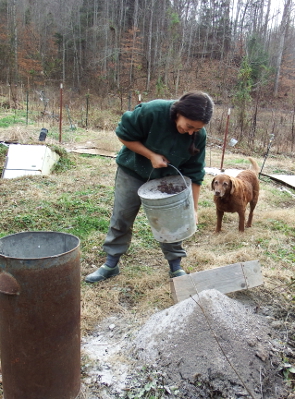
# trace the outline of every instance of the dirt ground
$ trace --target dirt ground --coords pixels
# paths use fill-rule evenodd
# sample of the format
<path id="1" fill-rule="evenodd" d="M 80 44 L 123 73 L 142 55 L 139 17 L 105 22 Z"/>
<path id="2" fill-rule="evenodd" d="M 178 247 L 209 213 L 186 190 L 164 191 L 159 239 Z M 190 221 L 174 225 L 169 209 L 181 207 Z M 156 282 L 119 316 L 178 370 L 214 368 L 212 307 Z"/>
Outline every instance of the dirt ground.
<path id="1" fill-rule="evenodd" d="M 295 398 L 292 388 L 283 381 L 282 368 L 289 366 L 281 361 L 284 357 L 295 358 L 294 348 L 286 346 L 286 333 L 294 332 L 295 322 L 294 314 L 282 319 L 278 303 L 269 302 L 269 295 L 260 288 L 255 295 L 255 289 L 228 295 L 224 295 L 215 290 L 206 290 L 167 309 L 157 312 L 142 322 L 129 315 L 113 317 L 104 321 L 90 337 L 85 338 L 81 348 L 86 360 L 84 371 L 83 390 L 86 398 L 93 399 L 149 397 L 154 396 L 127 396 L 130 389 L 141 388 L 142 395 L 148 382 L 147 375 L 155 391 L 161 392 L 162 398 L 183 398 L 272 399 Z M 257 302 L 261 303 L 258 310 Z"/>

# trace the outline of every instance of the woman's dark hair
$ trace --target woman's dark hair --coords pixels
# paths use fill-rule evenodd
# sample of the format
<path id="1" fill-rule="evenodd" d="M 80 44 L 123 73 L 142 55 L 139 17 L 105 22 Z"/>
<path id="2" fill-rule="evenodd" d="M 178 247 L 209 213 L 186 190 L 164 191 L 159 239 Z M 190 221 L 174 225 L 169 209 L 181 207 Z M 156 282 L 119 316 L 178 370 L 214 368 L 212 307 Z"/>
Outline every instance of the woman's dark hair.
<path id="1" fill-rule="evenodd" d="M 213 112 L 214 107 L 214 103 L 210 96 L 206 93 L 199 91 L 192 91 L 184 95 L 177 101 L 172 104 L 171 109 L 171 116 L 172 120 L 176 121 L 178 115 L 182 115 L 184 117 L 193 121 L 200 121 L 206 124 L 210 122 Z M 194 155 L 200 151 L 195 147 L 194 143 L 197 132 L 192 135 L 192 142 L 189 148 L 190 155 Z"/>
<path id="2" fill-rule="evenodd" d="M 171 109 L 171 117 L 173 120 L 177 120 L 177 114 L 181 115 L 188 119 L 195 121 L 200 121 L 206 124 L 208 124 L 212 116 L 213 112 L 214 105 L 213 101 L 210 96 L 206 93 L 198 91 L 194 91 L 184 94 L 179 100 L 172 104 Z"/>

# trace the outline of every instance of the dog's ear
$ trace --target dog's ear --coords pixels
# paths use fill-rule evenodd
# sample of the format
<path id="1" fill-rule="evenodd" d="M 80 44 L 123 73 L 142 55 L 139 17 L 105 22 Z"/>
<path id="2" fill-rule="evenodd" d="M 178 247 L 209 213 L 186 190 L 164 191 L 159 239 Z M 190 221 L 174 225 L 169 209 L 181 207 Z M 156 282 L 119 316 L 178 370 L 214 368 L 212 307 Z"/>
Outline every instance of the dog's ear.
<path id="1" fill-rule="evenodd" d="M 211 185 L 211 189 L 214 190 L 214 188 L 215 176 L 212 180 Z"/>
<path id="2" fill-rule="evenodd" d="M 233 194 L 236 188 L 236 179 L 234 177 L 230 177 L 231 188 L 230 189 L 230 194 Z"/>

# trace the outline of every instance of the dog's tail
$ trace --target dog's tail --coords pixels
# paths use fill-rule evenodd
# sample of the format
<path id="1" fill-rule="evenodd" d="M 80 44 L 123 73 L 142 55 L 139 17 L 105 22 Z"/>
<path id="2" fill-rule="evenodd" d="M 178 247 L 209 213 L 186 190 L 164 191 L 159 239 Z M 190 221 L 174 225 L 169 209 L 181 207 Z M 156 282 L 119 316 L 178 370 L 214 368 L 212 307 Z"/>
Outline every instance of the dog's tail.
<path id="1" fill-rule="evenodd" d="M 249 157 L 248 160 L 251 162 L 250 169 L 251 170 L 258 176 L 260 169 L 259 165 L 257 163 L 253 158 Z"/>

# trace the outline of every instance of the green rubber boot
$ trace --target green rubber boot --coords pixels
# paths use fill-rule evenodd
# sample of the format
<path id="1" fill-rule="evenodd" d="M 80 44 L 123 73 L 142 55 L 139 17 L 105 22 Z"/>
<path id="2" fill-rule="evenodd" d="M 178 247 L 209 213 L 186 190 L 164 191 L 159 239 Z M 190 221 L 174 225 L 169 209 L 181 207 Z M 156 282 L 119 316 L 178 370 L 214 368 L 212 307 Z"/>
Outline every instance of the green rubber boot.
<path id="1" fill-rule="evenodd" d="M 188 274 L 181 268 L 173 272 L 171 270 L 169 273 L 170 278 L 171 278 L 177 277 Z"/>
<path id="2" fill-rule="evenodd" d="M 105 280 L 111 277 L 113 277 L 119 274 L 120 273 L 118 264 L 116 267 L 112 268 L 108 267 L 108 266 L 104 264 L 100 267 L 94 272 L 86 276 L 85 281 L 88 283 L 94 283 Z"/>

